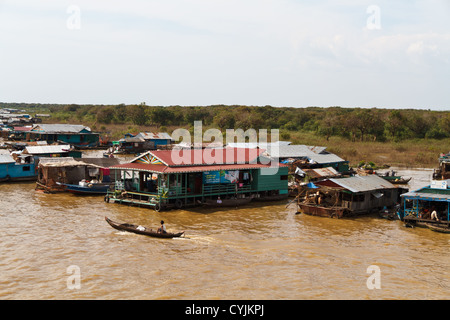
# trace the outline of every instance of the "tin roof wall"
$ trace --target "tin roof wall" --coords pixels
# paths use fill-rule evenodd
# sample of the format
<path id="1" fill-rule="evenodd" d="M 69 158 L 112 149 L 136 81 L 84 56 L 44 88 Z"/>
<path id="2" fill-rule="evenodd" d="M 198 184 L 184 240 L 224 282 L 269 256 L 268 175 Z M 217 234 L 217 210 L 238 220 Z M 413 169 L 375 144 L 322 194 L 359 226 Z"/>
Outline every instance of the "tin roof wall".
<path id="1" fill-rule="evenodd" d="M 278 141 L 276 142 L 270 142 L 266 143 L 258 142 L 246 142 L 240 143 L 242 142 L 234 143 L 227 143 L 227 147 L 238 148 L 260 148 L 267 149 L 270 147 L 283 146 L 287 146 L 291 144 L 291 142 L 287 141 Z"/>
<path id="2" fill-rule="evenodd" d="M 102 168 L 102 166 L 90 163 L 86 163 L 82 161 L 78 160 L 76 160 L 72 157 L 60 157 L 54 158 L 56 157 L 46 158 L 45 157 L 39 159 L 39 167 L 75 167 L 82 166 L 96 168 Z"/>
<path id="3" fill-rule="evenodd" d="M 81 133 L 83 130 L 89 133 L 92 131 L 89 127 L 83 125 L 61 124 L 38 124 L 33 127 L 31 131 L 34 132 L 40 132 L 52 134 L 53 133 Z"/>
<path id="4" fill-rule="evenodd" d="M 41 154 L 60 153 L 66 153 L 70 151 L 71 147 L 70 145 L 47 145 L 45 146 L 27 146 L 25 149 L 26 153 L 31 154 Z"/>
<path id="5" fill-rule="evenodd" d="M 151 132 L 141 132 L 134 137 L 137 137 L 142 138 L 146 140 L 162 139 L 163 140 L 172 140 L 172 138 L 168 133 L 162 132 L 155 133 Z"/>
<path id="6" fill-rule="evenodd" d="M 15 163 L 16 162 L 13 157 L 9 154 L 0 154 L 0 164 L 13 163 Z"/>
<path id="7" fill-rule="evenodd" d="M 339 162 L 345 162 L 345 160 L 334 154 L 326 152 L 326 147 L 319 147 L 303 145 L 277 145 L 279 146 L 268 145 L 267 150 L 268 154 L 272 157 L 285 158 L 307 158 L 318 164 L 334 163 Z"/>
<path id="8" fill-rule="evenodd" d="M 450 194 L 444 194 L 425 192 L 420 192 L 423 190 L 420 190 L 416 191 L 412 191 L 402 194 L 401 197 L 408 199 L 414 199 L 430 201 L 441 201 L 450 202 Z"/>
<path id="9" fill-rule="evenodd" d="M 354 193 L 371 191 L 383 189 L 391 189 L 396 188 L 395 186 L 386 180 L 376 175 L 364 176 L 357 176 L 359 175 L 347 178 L 333 178 L 318 182 L 315 182 L 316 185 L 322 186 L 326 186 L 336 188 L 341 188 L 346 189 Z"/>
<path id="10" fill-rule="evenodd" d="M 343 178 L 329 179 L 329 180 L 338 185 L 354 193 L 359 192 L 363 192 L 376 190 L 383 189 L 389 189 L 396 188 L 395 186 L 386 180 L 376 175 L 362 176 L 357 175 L 352 177 L 347 178 Z"/>

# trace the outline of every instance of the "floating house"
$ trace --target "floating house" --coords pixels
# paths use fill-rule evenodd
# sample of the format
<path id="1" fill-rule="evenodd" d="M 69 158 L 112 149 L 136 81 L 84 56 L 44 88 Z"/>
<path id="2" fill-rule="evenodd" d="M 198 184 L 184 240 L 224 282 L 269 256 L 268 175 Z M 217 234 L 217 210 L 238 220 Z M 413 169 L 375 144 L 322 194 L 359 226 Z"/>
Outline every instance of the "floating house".
<path id="1" fill-rule="evenodd" d="M 149 151 L 132 160 L 130 163 L 109 167 L 117 172 L 115 188 L 105 199 L 106 201 L 150 207 L 158 211 L 165 209 L 189 207 L 201 205 L 218 207 L 227 206 L 235 206 L 255 200 L 271 200 L 288 198 L 288 167 L 282 165 L 273 169 L 266 158 L 262 154 L 265 150 L 255 149 L 222 148 L 218 149 L 194 149 Z"/>
<path id="2" fill-rule="evenodd" d="M 22 154 L 28 154 L 34 156 L 34 158 L 51 157 L 77 157 L 81 158 L 82 154 L 81 151 L 74 150 L 73 146 L 66 144 L 68 145 L 44 145 L 30 146 L 26 146 Z"/>
<path id="3" fill-rule="evenodd" d="M 77 186 L 81 188 L 71 189 L 81 193 L 84 189 L 80 187 L 86 187 L 93 189 L 92 187 L 101 186 L 107 188 L 101 188 L 101 192 L 91 192 L 94 193 L 105 193 L 109 187 L 114 181 L 111 176 L 111 172 L 109 166 L 117 164 L 119 160 L 112 158 L 86 158 L 76 159 L 72 157 L 67 157 L 63 158 L 40 158 L 38 166 L 38 176 L 36 184 L 36 190 L 40 190 L 48 193 L 52 193 L 68 191 L 68 187 Z M 88 193 L 89 189 L 84 192 Z"/>
<path id="4" fill-rule="evenodd" d="M 31 181 L 36 180 L 37 176 L 36 167 L 36 162 L 32 156 L 21 156 L 15 155 L 15 157 L 11 155 L 7 154 L 0 154 L 0 182 L 19 181 Z"/>
<path id="5" fill-rule="evenodd" d="M 162 133 L 142 132 L 135 135 L 127 133 L 124 138 L 120 139 L 117 146 L 113 146 L 114 153 L 135 154 L 141 153 L 150 150 L 155 150 L 159 148 L 167 149 L 171 145 L 173 141 L 171 137 L 168 133 Z"/>
<path id="6" fill-rule="evenodd" d="M 162 147 L 165 147 L 172 144 L 174 142 L 172 138 L 169 134 L 164 132 L 160 133 L 146 132 L 141 132 L 134 137 L 138 138 L 142 138 L 145 141 L 150 144 L 151 148 L 151 149 L 148 150 L 155 150 Z"/>
<path id="7" fill-rule="evenodd" d="M 449 228 L 450 218 L 450 180 L 446 180 L 435 180 L 429 185 L 420 189 L 406 193 L 402 195 L 402 203 L 401 210 L 399 210 L 399 216 L 407 225 L 416 226 L 428 227 L 429 225 L 444 224 Z M 436 215 L 432 216 L 433 211 L 435 211 Z"/>
<path id="8" fill-rule="evenodd" d="M 50 144 L 56 142 L 70 144 L 78 148 L 89 148 L 98 147 L 100 138 L 98 133 L 93 133 L 90 128 L 83 125 L 59 124 L 37 124 L 26 134 L 26 138 L 28 141 L 41 140 L 45 140 Z"/>
<path id="9" fill-rule="evenodd" d="M 366 176 L 357 176 L 359 175 L 347 178 L 333 178 L 311 183 L 305 188 L 304 200 L 298 203 L 300 211 L 306 214 L 328 217 L 342 218 L 376 212 L 380 212 L 384 208 L 394 209 L 401 201 L 400 195 L 408 190 L 395 186 L 384 179 L 376 175 Z"/>
<path id="10" fill-rule="evenodd" d="M 289 164 L 290 168 L 290 173 L 295 173 L 296 168 L 305 169 L 327 168 L 330 167 L 341 173 L 349 171 L 349 162 L 332 153 L 326 151 L 326 147 L 321 147 L 302 145 L 288 145 L 284 144 L 274 145 L 269 144 L 267 147 L 267 153 L 274 158 L 278 158 L 281 163 Z"/>
<path id="11" fill-rule="evenodd" d="M 446 154 L 441 154 L 439 158 L 439 168 L 435 169 L 433 175 L 433 179 L 436 180 L 445 180 L 450 179 L 450 153 Z"/>

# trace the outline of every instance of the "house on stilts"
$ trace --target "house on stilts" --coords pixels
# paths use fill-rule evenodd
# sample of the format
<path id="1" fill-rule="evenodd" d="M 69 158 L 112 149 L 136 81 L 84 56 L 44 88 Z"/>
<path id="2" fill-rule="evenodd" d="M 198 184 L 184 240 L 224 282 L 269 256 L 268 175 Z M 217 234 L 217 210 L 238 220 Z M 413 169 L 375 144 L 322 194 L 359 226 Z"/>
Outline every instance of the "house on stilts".
<path id="1" fill-rule="evenodd" d="M 252 201 L 284 199 L 288 197 L 288 167 L 277 162 L 272 167 L 270 159 L 263 156 L 264 149 L 236 148 L 219 148 L 215 149 L 192 149 L 148 151 L 134 159 L 129 163 L 112 166 L 116 173 L 114 191 L 107 194 L 104 201 L 149 207 L 159 211 L 165 209 L 191 207 L 202 205 L 215 207 L 236 206 Z"/>

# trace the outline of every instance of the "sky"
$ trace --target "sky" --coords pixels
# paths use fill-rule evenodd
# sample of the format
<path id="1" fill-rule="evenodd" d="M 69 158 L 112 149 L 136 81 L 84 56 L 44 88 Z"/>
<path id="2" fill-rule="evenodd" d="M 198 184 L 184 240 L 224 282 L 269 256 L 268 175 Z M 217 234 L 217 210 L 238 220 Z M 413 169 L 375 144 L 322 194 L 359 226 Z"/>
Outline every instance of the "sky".
<path id="1" fill-rule="evenodd" d="M 213 104 L 287 107 L 330 106 L 450 110 L 450 0 L 303 1 L 299 0 L 90 0 L 49 0 L 45 1 L 17 0 L 0 0 L 0 102 L 101 104 L 132 104 L 144 102 L 148 105 L 177 105 L 188 106 Z"/>

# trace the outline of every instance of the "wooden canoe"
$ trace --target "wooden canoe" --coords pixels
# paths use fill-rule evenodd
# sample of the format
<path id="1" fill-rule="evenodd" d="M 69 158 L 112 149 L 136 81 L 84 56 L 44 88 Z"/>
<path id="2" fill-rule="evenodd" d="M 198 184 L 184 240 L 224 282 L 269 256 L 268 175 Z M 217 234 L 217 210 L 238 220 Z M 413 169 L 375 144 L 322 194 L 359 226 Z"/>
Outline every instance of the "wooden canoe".
<path id="1" fill-rule="evenodd" d="M 135 225 L 126 223 L 118 223 L 113 221 L 106 217 L 105 216 L 105 220 L 114 228 L 121 231 L 125 231 L 152 237 L 163 238 L 170 238 L 179 237 L 183 235 L 184 231 L 177 233 L 158 233 L 157 230 L 149 229 L 150 228 Z"/>
<path id="2" fill-rule="evenodd" d="M 412 179 L 411 177 L 407 178 L 403 178 L 402 176 L 386 176 L 380 175 L 380 177 L 381 177 L 389 182 L 393 184 L 408 184 L 408 182 Z"/>
<path id="3" fill-rule="evenodd" d="M 450 228 L 447 226 L 441 226 L 428 223 L 427 222 L 426 226 L 433 231 L 443 233 L 449 233 L 450 235 Z"/>

